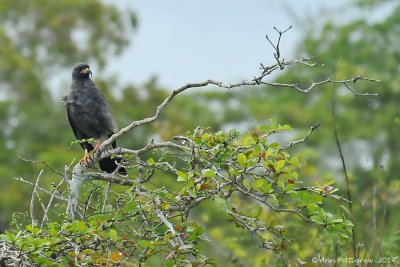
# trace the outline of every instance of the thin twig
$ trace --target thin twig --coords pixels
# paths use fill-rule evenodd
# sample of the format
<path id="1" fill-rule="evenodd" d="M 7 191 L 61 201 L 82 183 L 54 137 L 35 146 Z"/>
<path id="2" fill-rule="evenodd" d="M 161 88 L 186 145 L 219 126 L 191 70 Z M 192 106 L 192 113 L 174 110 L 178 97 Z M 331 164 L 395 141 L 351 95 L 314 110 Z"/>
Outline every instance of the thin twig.
<path id="1" fill-rule="evenodd" d="M 297 215 L 302 218 L 306 221 L 311 221 L 310 219 L 305 216 L 297 210 L 293 209 L 289 209 L 277 208 L 275 207 L 267 201 L 254 194 L 237 183 L 232 181 L 231 185 L 245 195 L 259 202 L 264 204 L 268 207 L 275 212 L 280 213 L 280 212 L 285 213 L 292 213 Z M 224 176 L 220 173 L 216 172 L 217 175 L 226 181 L 230 180 Z"/>
<path id="2" fill-rule="evenodd" d="M 111 183 L 109 182 L 108 182 L 105 190 L 103 203 L 102 212 L 104 214 L 108 200 L 109 190 L 110 192 L 110 187 Z"/>
<path id="3" fill-rule="evenodd" d="M 91 190 L 88 194 L 88 195 L 85 202 L 85 206 L 83 214 L 83 218 L 85 219 L 87 214 L 88 209 L 89 209 L 91 197 L 93 193 L 93 190 Z"/>
<path id="4" fill-rule="evenodd" d="M 315 130 L 320 126 L 322 125 L 322 123 L 318 123 L 317 125 L 311 127 L 311 128 L 307 135 L 303 138 L 299 140 L 293 141 L 286 145 L 284 145 L 279 149 L 282 150 L 289 148 L 293 146 L 301 143 L 305 143 L 308 139 L 309 137 L 313 132 Z"/>
<path id="5" fill-rule="evenodd" d="M 41 227 L 39 228 L 42 228 L 47 221 L 48 217 L 48 213 L 52 204 L 54 199 L 56 198 L 56 194 L 59 194 L 59 191 L 58 191 L 62 184 L 64 184 L 66 182 L 66 178 L 64 177 L 54 189 L 52 194 L 50 198 L 46 208 L 44 212 L 43 218 L 41 223 Z"/>
<path id="6" fill-rule="evenodd" d="M 34 187 L 36 187 L 34 186 L 36 185 L 31 182 L 26 180 L 21 177 L 14 177 L 15 180 L 28 184 Z M 36 186 L 37 189 L 50 195 L 54 194 L 50 191 L 39 186 Z M 60 200 L 64 201 L 68 201 L 69 200 L 61 196 L 55 195 L 54 197 Z"/>
<path id="7" fill-rule="evenodd" d="M 278 30 L 275 26 L 274 29 L 278 34 L 279 35 L 278 38 L 276 45 L 271 41 L 268 35 L 266 35 L 266 38 L 271 45 L 274 49 L 275 51 L 274 56 L 281 70 L 284 69 L 284 65 L 282 64 L 284 61 L 283 59 L 281 62 L 280 57 L 280 42 L 283 34 L 285 33 L 293 27 L 291 26 L 289 26 L 286 30 L 282 31 Z"/>
<path id="8" fill-rule="evenodd" d="M 18 158 L 26 162 L 32 163 L 35 164 L 42 164 L 44 165 L 53 172 L 61 176 L 62 177 L 64 177 L 64 174 L 60 172 L 51 166 L 48 162 L 44 161 L 37 161 L 23 158 L 19 156 L 18 157 Z"/>
<path id="9" fill-rule="evenodd" d="M 178 241 L 181 246 L 185 244 L 184 243 L 179 235 L 177 235 L 177 234 L 172 224 L 173 223 L 170 223 L 163 213 L 161 211 L 157 211 L 157 215 L 161 220 L 168 228 L 171 232 L 173 236 L 177 238 Z"/>
<path id="10" fill-rule="evenodd" d="M 34 205 L 35 195 L 38 196 L 37 191 L 38 185 L 41 177 L 44 171 L 43 172 L 43 168 L 39 173 L 36 180 L 33 190 L 31 198 L 30 207 L 30 214 L 33 228 L 35 226 L 37 222 L 34 215 Z"/>
<path id="11" fill-rule="evenodd" d="M 335 108 L 336 104 L 336 97 L 335 93 L 337 88 L 333 88 L 332 95 L 332 121 L 335 139 L 342 165 L 342 167 L 346 182 L 347 194 L 349 209 L 351 213 L 352 218 L 353 216 L 352 201 L 350 189 L 350 183 L 344 157 L 340 142 L 336 124 L 336 112 Z M 356 245 L 356 236 L 354 226 L 352 229 L 352 250 L 354 259 L 357 260 Z"/>
<path id="12" fill-rule="evenodd" d="M 349 83 L 352 82 L 360 80 L 371 81 L 379 83 L 382 81 L 369 78 L 365 78 L 361 76 L 357 76 L 355 77 L 350 79 L 338 80 L 333 80 L 330 78 L 317 82 L 312 82 L 310 86 L 305 88 L 300 87 L 296 84 L 281 83 L 261 82 L 259 83 L 261 84 L 278 87 L 283 87 L 292 88 L 297 90 L 300 92 L 304 93 L 308 93 L 314 88 L 321 85 L 330 83 L 337 84 L 342 84 L 346 86 L 346 88 L 354 94 L 358 96 L 376 96 L 379 94 L 377 93 L 360 93 L 356 91 L 349 86 Z"/>

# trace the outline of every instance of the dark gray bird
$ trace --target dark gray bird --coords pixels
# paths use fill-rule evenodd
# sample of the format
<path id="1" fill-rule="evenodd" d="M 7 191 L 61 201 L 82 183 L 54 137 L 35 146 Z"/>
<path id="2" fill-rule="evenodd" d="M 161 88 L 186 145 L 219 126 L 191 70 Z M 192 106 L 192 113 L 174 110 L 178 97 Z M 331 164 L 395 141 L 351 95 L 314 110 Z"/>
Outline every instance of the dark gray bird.
<path id="1" fill-rule="evenodd" d="M 85 149 L 85 154 L 79 163 L 86 165 L 90 163 L 90 151 L 96 152 L 103 142 L 116 132 L 116 128 L 112 118 L 109 106 L 106 101 L 104 96 L 89 77 L 92 73 L 87 63 L 79 63 L 74 68 L 72 74 L 72 81 L 70 93 L 63 98 L 69 122 L 72 128 L 75 137 L 79 140 L 92 138 L 96 140 L 96 145 L 94 146 L 88 142 L 80 142 L 81 146 Z M 108 173 L 115 171 L 121 159 L 104 158 L 99 161 L 100 169 Z M 121 167 L 117 172 L 123 175 L 127 173 L 125 168 Z M 116 141 L 111 145 L 114 149 L 116 146 Z"/>

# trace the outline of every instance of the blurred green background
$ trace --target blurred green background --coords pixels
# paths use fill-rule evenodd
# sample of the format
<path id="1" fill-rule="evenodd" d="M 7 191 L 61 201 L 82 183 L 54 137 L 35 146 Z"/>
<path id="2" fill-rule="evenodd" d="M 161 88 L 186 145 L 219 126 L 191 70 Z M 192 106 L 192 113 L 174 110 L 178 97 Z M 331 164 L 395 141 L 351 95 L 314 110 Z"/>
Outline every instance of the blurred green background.
<path id="1" fill-rule="evenodd" d="M 318 81 L 331 77 L 337 79 L 351 78 L 357 75 L 383 80 L 381 84 L 360 82 L 354 85 L 357 90 L 380 93 L 378 97 L 358 97 L 340 86 L 327 85 L 316 88 L 308 94 L 302 94 L 292 89 L 280 88 L 241 88 L 233 90 L 198 90 L 178 96 L 156 123 L 137 129 L 120 140 L 119 145 L 133 148 L 142 146 L 151 139 L 166 140 L 199 126 L 209 127 L 213 130 L 239 128 L 242 132 L 275 117 L 281 124 L 288 123 L 295 129 L 299 137 L 304 135 L 312 125 L 323 121 L 323 126 L 303 145 L 295 150 L 304 165 L 300 172 L 306 181 L 318 181 L 322 184 L 334 178 L 341 194 L 345 196 L 345 183 L 333 132 L 331 107 L 333 90 L 336 91 L 336 121 L 350 177 L 350 188 L 354 204 L 355 229 L 361 256 L 399 256 L 400 246 L 400 142 L 398 137 L 400 132 L 400 77 L 399 72 L 400 50 L 398 44 L 400 40 L 400 4 L 396 1 L 372 1 L 346 1 L 342 8 L 347 10 L 346 16 L 337 10 L 331 10 L 330 16 L 321 16 L 297 18 L 300 40 L 290 52 L 294 57 L 316 56 L 319 67 L 293 66 L 273 77 L 277 81 L 308 86 L 311 81 Z M 114 117 L 121 128 L 130 122 L 153 114 L 156 107 L 173 88 L 160 84 L 157 77 L 148 77 L 146 82 L 137 84 L 118 81 L 118 72 L 108 71 L 107 66 L 122 56 L 124 51 L 134 44 L 134 38 L 140 28 L 140 13 L 129 9 L 122 9 L 109 2 L 93 1 L 36 1 L 4 0 L 0 4 L 0 227 L 2 231 L 7 228 L 14 212 L 26 212 L 29 208 L 32 187 L 14 180 L 17 176 L 33 182 L 41 169 L 46 169 L 42 181 L 46 186 L 61 179 L 42 164 L 32 164 L 21 159 L 44 161 L 63 173 L 64 166 L 82 157 L 81 147 L 70 144 L 74 139 L 60 98 L 67 93 L 72 65 L 85 60 L 93 67 L 95 81 L 110 103 Z M 239 230 L 225 227 L 228 218 L 222 218 L 207 205 L 208 212 L 201 211 L 201 205 L 194 215 L 206 228 L 212 241 L 205 248 L 206 254 L 220 262 L 230 262 L 232 266 L 263 266 L 275 256 L 252 245 L 252 237 L 244 237 Z M 288 216 L 289 223 L 293 220 L 292 235 L 297 237 L 293 246 L 298 255 L 309 257 L 318 253 L 328 256 L 336 255 L 334 242 L 325 238 L 322 229 L 303 229 L 298 220 Z M 325 209 L 336 211 L 343 208 L 334 201 Z M 259 25 L 266 34 L 271 34 L 273 25 Z M 133 76 L 128 65 L 118 69 Z M 271 53 L 267 60 L 266 65 L 275 63 Z M 164 182 L 173 186 L 174 180 Z"/>

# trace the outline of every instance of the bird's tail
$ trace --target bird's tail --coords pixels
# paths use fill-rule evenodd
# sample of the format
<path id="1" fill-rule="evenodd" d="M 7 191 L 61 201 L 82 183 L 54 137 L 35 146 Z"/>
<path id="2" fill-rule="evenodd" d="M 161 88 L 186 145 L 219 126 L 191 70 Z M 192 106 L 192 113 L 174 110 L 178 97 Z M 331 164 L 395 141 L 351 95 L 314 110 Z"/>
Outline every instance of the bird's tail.
<path id="1" fill-rule="evenodd" d="M 120 158 L 116 159 L 112 159 L 111 157 L 106 157 L 108 158 L 104 158 L 99 161 L 99 165 L 101 170 L 106 172 L 108 173 L 112 173 L 116 170 L 118 166 L 118 165 L 116 164 L 121 162 L 121 160 Z M 126 169 L 124 167 L 120 167 L 118 171 L 118 173 L 122 175 L 126 175 L 127 173 Z"/>

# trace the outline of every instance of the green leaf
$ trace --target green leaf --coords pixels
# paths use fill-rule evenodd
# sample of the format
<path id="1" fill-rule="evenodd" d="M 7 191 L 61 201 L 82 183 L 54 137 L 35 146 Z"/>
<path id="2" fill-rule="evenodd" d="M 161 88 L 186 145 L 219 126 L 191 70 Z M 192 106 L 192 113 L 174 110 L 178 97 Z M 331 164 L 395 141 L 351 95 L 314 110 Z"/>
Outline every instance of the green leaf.
<path id="1" fill-rule="evenodd" d="M 280 145 L 281 144 L 275 142 L 268 145 L 270 146 L 268 147 L 276 149 L 277 151 L 279 149 Z"/>
<path id="2" fill-rule="evenodd" d="M 243 182 L 242 181 L 244 187 L 248 190 L 252 189 L 251 188 L 250 184 L 249 184 L 248 180 L 244 179 Z"/>
<path id="3" fill-rule="evenodd" d="M 228 171 L 230 175 L 234 176 L 238 176 L 240 174 L 237 170 L 232 168 L 233 167 L 229 167 L 229 170 Z"/>
<path id="4" fill-rule="evenodd" d="M 350 238 L 349 237 L 348 235 L 342 232 L 338 232 L 338 234 L 342 237 L 346 239 Z"/>
<path id="5" fill-rule="evenodd" d="M 269 125 L 262 125 L 258 128 L 262 131 L 267 131 L 271 130 L 271 126 Z"/>
<path id="6" fill-rule="evenodd" d="M 292 179 L 297 180 L 298 178 L 298 173 L 295 171 L 290 173 Z"/>
<path id="7" fill-rule="evenodd" d="M 290 165 L 294 166 L 295 167 L 301 167 L 301 165 L 297 157 L 292 157 L 290 160 Z"/>
<path id="8" fill-rule="evenodd" d="M 264 152 L 263 156 L 265 159 L 271 156 L 273 152 L 273 149 L 269 148 Z"/>
<path id="9" fill-rule="evenodd" d="M 322 196 L 318 194 L 306 191 L 300 191 L 296 193 L 298 194 L 291 194 L 291 195 L 293 198 L 298 200 L 299 202 L 298 204 L 301 206 L 306 206 L 309 204 L 321 204 L 323 200 L 323 196 Z"/>
<path id="10" fill-rule="evenodd" d="M 87 230 L 87 224 L 86 226 L 85 222 L 79 221 L 78 220 L 75 224 L 77 230 L 82 233 L 83 232 Z"/>
<path id="11" fill-rule="evenodd" d="M 36 228 L 31 225 L 27 225 L 26 228 L 27 230 L 35 235 L 37 235 L 40 231 L 40 229 L 38 228 Z"/>
<path id="12" fill-rule="evenodd" d="M 319 194 L 312 193 L 311 196 L 311 200 L 315 203 L 322 204 L 323 200 L 323 196 Z"/>
<path id="13" fill-rule="evenodd" d="M 154 165 L 155 163 L 154 159 L 153 158 L 149 158 L 148 157 L 147 162 L 149 165 Z"/>
<path id="14" fill-rule="evenodd" d="M 255 180 L 253 184 L 252 188 L 256 190 L 262 187 L 266 182 L 266 181 L 262 179 L 257 179 L 259 180 Z"/>
<path id="15" fill-rule="evenodd" d="M 279 126 L 279 128 L 277 129 L 282 130 L 292 130 L 292 127 L 290 125 L 286 124 L 285 125 Z"/>
<path id="16" fill-rule="evenodd" d="M 285 184 L 283 180 L 278 180 L 277 183 L 278 187 L 282 189 L 283 191 L 285 188 Z"/>
<path id="17" fill-rule="evenodd" d="M 328 223 L 329 224 L 333 224 L 342 223 L 343 221 L 343 219 L 331 219 L 333 220 L 328 220 L 327 224 Z"/>
<path id="18" fill-rule="evenodd" d="M 110 229 L 109 235 L 111 240 L 114 242 L 117 242 L 119 237 L 117 231 L 113 229 Z"/>
<path id="19" fill-rule="evenodd" d="M 274 168 L 276 173 L 280 173 L 280 172 L 284 166 L 286 161 L 284 160 L 280 160 L 278 161 L 274 164 Z"/>
<path id="20" fill-rule="evenodd" d="M 309 203 L 311 204 L 307 204 L 307 209 L 311 212 L 309 213 L 314 213 L 314 212 L 318 206 L 318 205 L 314 203 Z"/>
<path id="21" fill-rule="evenodd" d="M 132 212 L 132 213 L 136 212 L 140 210 L 140 208 L 136 202 L 131 203 L 133 202 L 130 203 L 128 204 L 124 207 L 123 206 L 123 211 L 126 212 Z"/>
<path id="22" fill-rule="evenodd" d="M 216 175 L 215 171 L 214 171 L 210 169 L 204 169 L 203 171 L 202 169 L 202 173 L 203 177 L 210 178 L 215 178 L 216 176 Z"/>
<path id="23" fill-rule="evenodd" d="M 176 173 L 178 176 L 177 181 L 187 181 L 187 174 L 181 171 L 177 171 Z"/>
<path id="24" fill-rule="evenodd" d="M 54 224 L 50 224 L 49 227 L 49 232 L 50 236 L 55 237 L 57 237 L 59 233 L 56 228 Z"/>
<path id="25" fill-rule="evenodd" d="M 165 267 L 174 267 L 174 261 L 171 259 L 167 259 L 169 260 L 165 261 Z"/>
<path id="26" fill-rule="evenodd" d="M 345 220 L 345 222 L 346 226 L 350 227 L 354 227 L 353 221 L 352 223 L 350 220 Z"/>
<path id="27" fill-rule="evenodd" d="M 180 176 L 178 176 L 177 180 L 178 182 L 187 181 L 185 179 Z"/>
<path id="28" fill-rule="evenodd" d="M 262 152 L 264 148 L 261 144 L 257 144 L 255 145 L 254 146 L 254 150 L 253 155 L 254 153 L 253 157 L 255 157 L 259 156 Z"/>
<path id="29" fill-rule="evenodd" d="M 267 181 L 262 179 L 257 179 L 259 180 L 254 181 L 252 188 L 256 191 L 265 193 L 269 193 L 272 187 L 272 184 Z"/>
<path id="30" fill-rule="evenodd" d="M 286 193 L 294 189 L 295 185 L 293 184 L 286 184 L 285 189 L 284 187 L 284 192 L 286 192 Z"/>
<path id="31" fill-rule="evenodd" d="M 197 194 L 195 190 L 189 188 L 188 190 L 187 188 L 187 192 L 194 198 L 197 198 Z"/>
<path id="32" fill-rule="evenodd" d="M 207 133 L 204 133 L 201 138 L 203 139 L 201 140 L 205 142 L 209 141 L 210 137 L 211 136 Z"/>
<path id="33" fill-rule="evenodd" d="M 309 218 L 316 223 L 321 225 L 324 224 L 323 218 L 322 218 L 318 215 L 314 215 Z"/>
<path id="34" fill-rule="evenodd" d="M 275 205 L 279 205 L 280 204 L 278 199 L 277 198 L 275 194 L 269 194 L 268 196 L 268 200 Z"/>
<path id="35" fill-rule="evenodd" d="M 146 248 L 150 246 L 150 242 L 147 240 L 139 240 L 138 243 L 141 248 Z"/>
<path id="36" fill-rule="evenodd" d="M 6 230 L 5 229 L 5 234 L 0 235 L 0 238 L 6 240 L 7 240 L 13 243 L 13 241 L 14 243 L 16 239 L 15 237 L 10 231 Z"/>
<path id="37" fill-rule="evenodd" d="M 247 159 L 246 155 L 242 153 L 239 153 L 237 157 L 237 161 L 239 164 L 241 168 L 245 168 L 246 167 Z"/>

